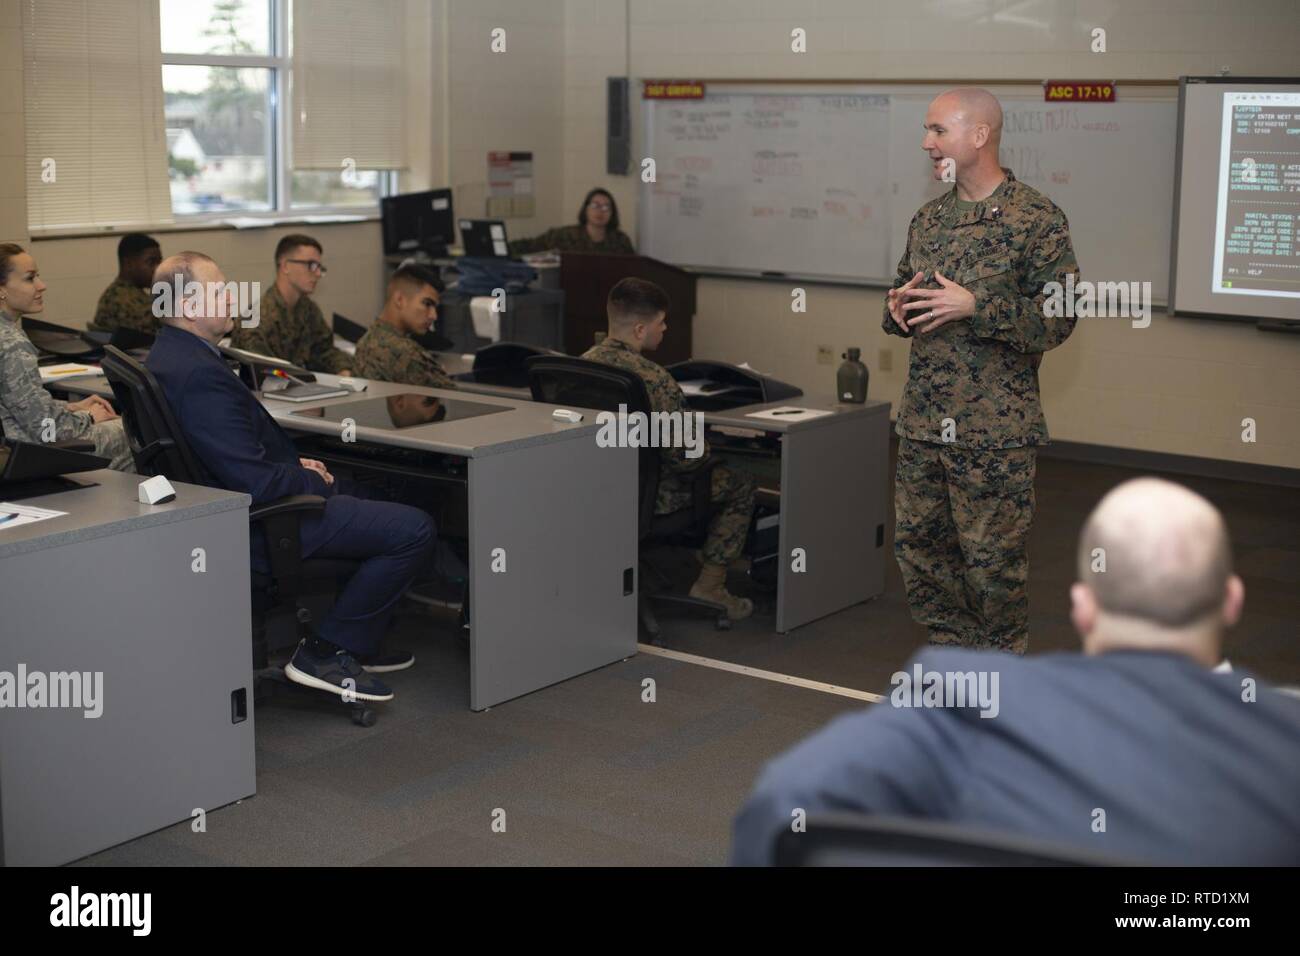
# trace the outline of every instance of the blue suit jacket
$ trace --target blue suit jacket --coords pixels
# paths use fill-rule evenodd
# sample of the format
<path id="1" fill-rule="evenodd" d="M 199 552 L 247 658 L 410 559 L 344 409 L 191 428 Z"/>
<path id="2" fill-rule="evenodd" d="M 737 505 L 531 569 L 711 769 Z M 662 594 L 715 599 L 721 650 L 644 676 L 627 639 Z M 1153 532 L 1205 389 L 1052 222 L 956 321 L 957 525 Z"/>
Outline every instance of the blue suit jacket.
<path id="1" fill-rule="evenodd" d="M 902 707 L 901 681 L 884 701 L 836 720 L 767 766 L 734 825 L 732 861 L 738 864 L 770 864 L 777 833 L 792 826 L 793 812 L 846 811 L 924 818 L 1076 845 L 1113 858 L 1190 865 L 1296 865 L 1300 854 L 1300 700 L 1256 682 L 1253 700 L 1242 684 L 1252 677 L 1240 671 L 1217 674 L 1180 655 L 1158 653 L 1054 654 L 1031 658 L 964 650 L 932 649 L 920 652 L 902 672 L 911 675 L 918 661 L 924 672 L 998 673 L 996 716 L 980 717 L 981 707 Z"/>
<path id="2" fill-rule="evenodd" d="M 203 484 L 251 494 L 255 506 L 290 495 L 311 494 L 330 497 L 335 491 L 320 475 L 301 466 L 295 445 L 213 348 L 191 333 L 163 325 L 145 363 L 160 384 L 186 441 L 205 471 Z"/>

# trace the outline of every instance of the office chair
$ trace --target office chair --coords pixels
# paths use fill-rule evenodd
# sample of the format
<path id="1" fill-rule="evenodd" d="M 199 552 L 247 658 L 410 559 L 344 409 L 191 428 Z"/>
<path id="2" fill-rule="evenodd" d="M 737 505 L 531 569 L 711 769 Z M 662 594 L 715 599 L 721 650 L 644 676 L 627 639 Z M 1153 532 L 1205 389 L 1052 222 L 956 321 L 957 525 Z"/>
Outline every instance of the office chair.
<path id="1" fill-rule="evenodd" d="M 361 566 L 358 561 L 302 557 L 299 529 L 303 516 L 324 510 L 325 498 L 314 495 L 297 495 L 249 508 L 250 525 L 263 527 L 270 566 L 269 575 L 250 570 L 253 601 L 252 657 L 256 688 L 268 690 L 268 683 L 291 684 L 281 668 L 268 666 L 269 650 L 268 621 L 292 608 L 296 614 L 299 638 L 307 630 L 312 615 L 300 602 L 307 597 L 334 593 L 339 582 L 350 577 Z M 106 346 L 102 367 L 119 405 L 137 471 L 144 476 L 163 475 L 171 480 L 205 485 L 203 469 L 186 442 L 162 390 L 152 373 L 135 359 L 113 346 Z M 353 721 L 366 727 L 374 725 L 376 713 L 362 701 L 350 702 Z"/>
<path id="2" fill-rule="evenodd" d="M 621 405 L 630 413 L 639 412 L 649 415 L 651 408 L 645 383 L 636 372 L 568 356 L 539 355 L 527 360 L 529 384 L 534 401 L 567 407 L 591 408 L 617 413 Z M 705 533 L 712 513 L 712 472 L 717 460 L 707 461 L 691 473 L 691 506 L 665 515 L 654 514 L 660 475 L 659 449 L 650 446 L 638 449 L 638 523 L 640 552 L 644 552 L 682 536 L 700 537 Z M 643 630 L 657 643 L 660 629 L 650 602 L 702 609 L 714 615 L 716 629 L 725 630 L 732 628 L 724 605 L 714 601 L 660 591 L 649 595 L 643 587 L 638 589 L 638 609 Z M 666 576 L 642 557 L 640 567 L 651 570 L 665 588 L 670 582 Z"/>
<path id="3" fill-rule="evenodd" d="M 793 867 L 962 866 L 1117 866 L 1142 864 L 1117 860 L 1086 850 L 1018 835 L 974 830 L 948 823 L 920 819 L 837 812 L 808 815 L 804 833 L 783 828 L 776 840 L 775 865 Z"/>

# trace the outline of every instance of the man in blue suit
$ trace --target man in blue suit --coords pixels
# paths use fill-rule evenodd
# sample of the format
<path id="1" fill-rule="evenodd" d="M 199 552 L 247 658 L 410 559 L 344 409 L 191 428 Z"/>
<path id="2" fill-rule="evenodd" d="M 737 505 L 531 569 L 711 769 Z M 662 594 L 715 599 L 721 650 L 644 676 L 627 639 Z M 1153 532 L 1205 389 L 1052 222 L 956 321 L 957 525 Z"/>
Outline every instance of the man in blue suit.
<path id="1" fill-rule="evenodd" d="M 161 328 L 146 364 L 161 386 L 182 432 L 204 470 L 204 484 L 252 495 L 254 506 L 292 495 L 319 495 L 327 498 L 323 514 L 306 516 L 300 529 L 303 556 L 357 560 L 362 562 L 312 636 L 302 641 L 284 670 L 294 682 L 361 700 L 392 700 L 392 690 L 372 674 L 408 668 L 414 660 L 410 654 L 378 655 L 378 643 L 395 604 L 429 558 L 436 540 L 433 523 L 425 512 L 403 504 L 366 500 L 348 493 L 319 461 L 300 458 L 293 443 L 224 361 L 215 345 L 233 328 L 231 304 L 224 293 L 225 279 L 214 260 L 200 253 L 184 252 L 164 260 L 155 274 L 155 283 L 186 291 L 161 318 Z M 251 537 L 251 566 L 264 573 L 269 567 L 260 530 Z"/>
<path id="2" fill-rule="evenodd" d="M 1222 633 L 1238 621 L 1245 596 L 1241 580 L 1232 573 L 1229 542 L 1221 516 L 1208 501 L 1178 485 L 1144 477 L 1111 490 L 1090 516 L 1079 541 L 1077 583 L 1072 586 L 1072 622 L 1083 639 L 1083 654 L 1052 654 L 1028 660 L 994 652 L 934 649 L 921 652 L 894 679 L 894 692 L 869 710 L 841 717 L 767 766 L 734 823 L 732 862 L 744 865 L 771 864 L 777 835 L 819 812 L 846 811 L 929 819 L 1067 844 L 1117 860 L 1184 865 L 1295 865 L 1300 862 L 1300 700 L 1222 664 Z"/>

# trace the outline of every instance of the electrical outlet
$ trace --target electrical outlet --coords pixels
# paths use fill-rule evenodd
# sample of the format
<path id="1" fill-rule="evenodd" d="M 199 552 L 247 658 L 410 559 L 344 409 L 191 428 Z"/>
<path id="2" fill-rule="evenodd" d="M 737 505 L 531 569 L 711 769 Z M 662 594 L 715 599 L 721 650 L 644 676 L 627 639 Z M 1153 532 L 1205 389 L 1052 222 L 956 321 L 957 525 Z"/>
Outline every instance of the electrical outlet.
<path id="1" fill-rule="evenodd" d="M 878 355 L 878 367 L 881 372 L 891 371 L 893 367 L 892 356 L 892 349 L 886 348 L 880 348 Z"/>
<path id="2" fill-rule="evenodd" d="M 831 347 L 827 345 L 817 345 L 817 364 L 831 364 L 833 360 L 833 351 Z"/>

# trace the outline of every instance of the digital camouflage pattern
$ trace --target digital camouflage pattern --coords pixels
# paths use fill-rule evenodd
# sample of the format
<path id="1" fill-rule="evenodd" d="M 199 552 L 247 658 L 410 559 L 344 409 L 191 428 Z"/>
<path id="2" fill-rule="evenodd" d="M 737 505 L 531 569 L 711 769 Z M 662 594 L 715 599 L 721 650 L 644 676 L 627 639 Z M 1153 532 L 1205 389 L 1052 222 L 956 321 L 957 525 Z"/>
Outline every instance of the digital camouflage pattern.
<path id="1" fill-rule="evenodd" d="M 1074 330 L 1075 318 L 1044 316 L 1045 285 L 1052 280 L 1064 284 L 1069 273 L 1079 274 L 1065 215 L 1045 196 L 1016 180 L 1008 169 L 1007 178 L 990 196 L 964 211 L 958 210 L 956 188 L 921 207 L 913 219 L 893 287 L 904 285 L 917 271 L 927 274 L 923 288 L 939 288 L 932 275 L 937 271 L 975 296 L 975 313 L 970 319 L 950 322 L 931 333 L 915 335 L 898 327 L 885 306 L 883 328 L 888 333 L 912 338 L 908 377 L 897 419 L 897 435 L 921 441 L 944 442 L 944 418 L 954 420 L 949 443 L 968 448 L 1007 448 L 1046 443 L 1048 435 L 1039 397 L 1038 371 L 1044 352 L 1062 344 Z"/>
<path id="2" fill-rule="evenodd" d="M 1039 396 L 1038 371 L 1044 352 L 1063 343 L 1074 329 L 1075 318 L 1044 315 L 1045 286 L 1079 273 L 1064 213 L 1048 199 L 1004 170 L 1007 178 L 990 196 L 965 208 L 958 206 L 956 188 L 923 206 L 913 218 L 894 286 L 902 286 L 918 271 L 926 274 L 925 288 L 938 288 L 935 271 L 969 290 L 975 298 L 974 315 L 920 335 L 899 327 L 885 307 L 883 326 L 888 333 L 912 338 L 908 377 L 895 428 L 900 438 L 895 490 L 896 519 L 895 549 L 914 619 L 927 626 L 931 643 L 994 648 L 1022 654 L 1028 649 L 1027 538 L 1034 514 L 1035 447 L 1049 440 Z"/>
<path id="3" fill-rule="evenodd" d="M 607 229 L 605 239 L 596 243 L 588 236 L 585 226 L 576 224 L 551 229 L 536 237 L 511 241 L 508 246 L 512 255 L 556 249 L 562 252 L 586 252 L 634 255 L 635 250 L 629 237 L 620 230 Z"/>
<path id="4" fill-rule="evenodd" d="M 156 335 L 160 326 L 159 320 L 153 313 L 153 297 L 150 290 L 141 288 L 118 277 L 104 291 L 99 299 L 93 319 L 89 326 L 93 330 L 112 332 L 121 328 Z"/>
<path id="5" fill-rule="evenodd" d="M 358 342 L 351 366 L 352 374 L 368 379 L 433 388 L 456 388 L 457 384 L 446 372 L 433 354 L 414 341 L 411 337 L 388 324 L 377 320 Z"/>
<path id="6" fill-rule="evenodd" d="M 54 423 L 53 441 L 78 439 L 94 441 L 95 454 L 110 459 L 110 467 L 124 471 L 133 471 L 130 449 L 120 419 L 95 423 L 90 413 L 69 408 L 68 403 L 55 399 L 42 385 L 38 369 L 38 351 L 22 330 L 19 321 L 5 313 L 0 313 L 0 425 L 6 438 L 38 444 L 50 437 L 45 422 Z"/>
<path id="7" fill-rule="evenodd" d="M 231 342 L 235 347 L 282 359 L 294 365 L 314 371 L 336 373 L 351 369 L 351 356 L 333 346 L 333 335 L 318 305 L 308 296 L 300 296 L 292 311 L 288 307 L 273 281 L 261 295 L 257 327 L 245 328 L 236 320 Z"/>
<path id="8" fill-rule="evenodd" d="M 719 464 L 712 473 L 712 501 L 715 507 L 702 553 L 705 563 L 724 565 L 739 557 L 744 547 L 754 507 L 755 481 L 748 475 Z M 667 370 L 616 339 L 607 338 L 584 353 L 581 358 L 637 372 L 645 382 L 652 412 L 691 413 L 680 387 Z M 697 458 L 688 458 L 684 447 L 660 448 L 660 478 L 655 510 L 657 514 L 667 514 L 691 506 L 691 495 L 689 474 L 703 464 L 712 453 L 701 435 L 703 453 Z"/>
<path id="9" fill-rule="evenodd" d="M 930 643 L 991 648 L 1023 654 L 1028 647 L 1027 540 L 1035 511 L 1034 481 L 1037 451 L 1033 446 L 1001 450 L 970 449 L 903 438 L 899 443 L 895 490 L 896 506 L 895 552 L 914 619 L 928 628 Z"/>

